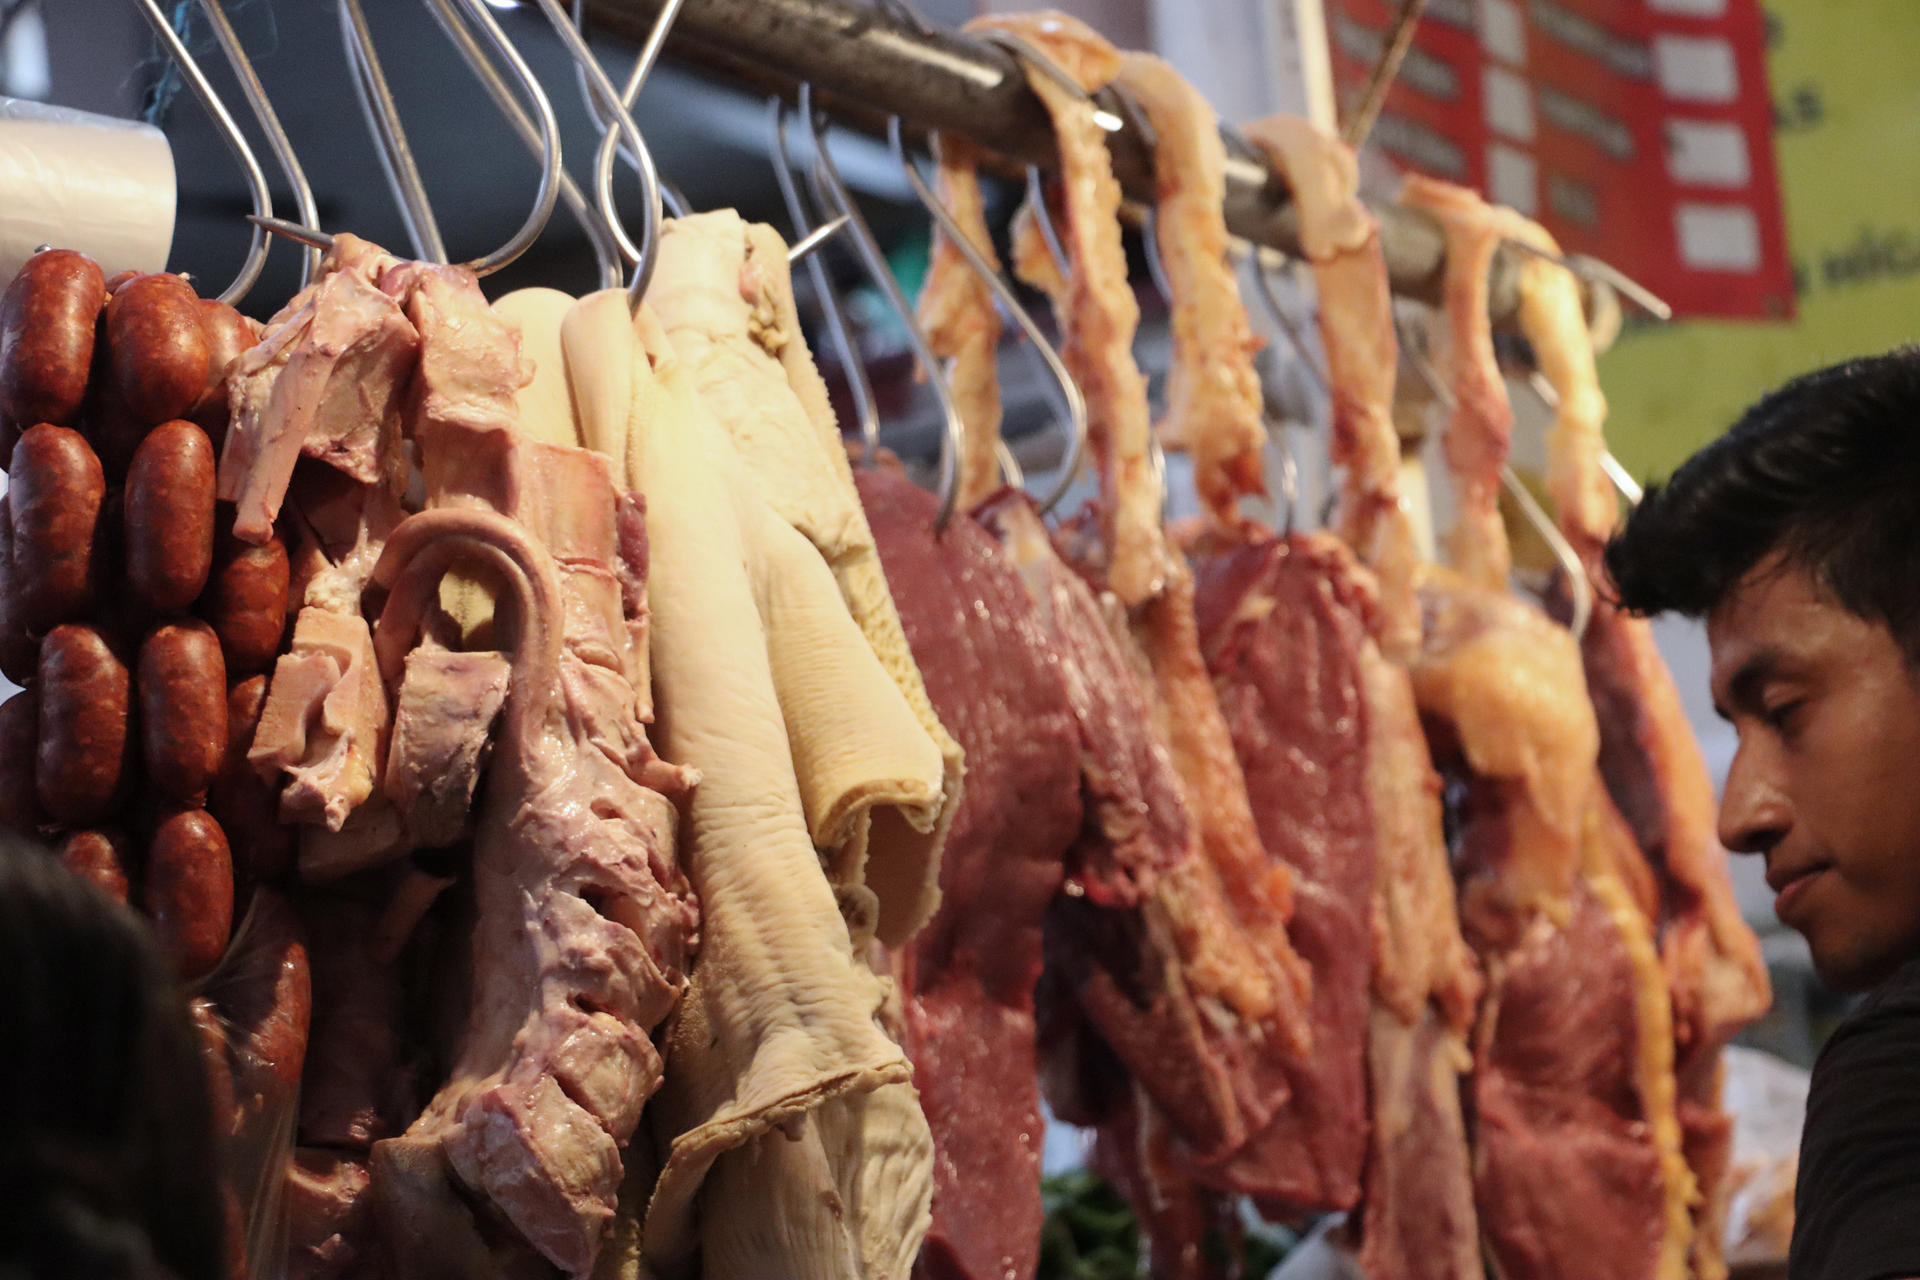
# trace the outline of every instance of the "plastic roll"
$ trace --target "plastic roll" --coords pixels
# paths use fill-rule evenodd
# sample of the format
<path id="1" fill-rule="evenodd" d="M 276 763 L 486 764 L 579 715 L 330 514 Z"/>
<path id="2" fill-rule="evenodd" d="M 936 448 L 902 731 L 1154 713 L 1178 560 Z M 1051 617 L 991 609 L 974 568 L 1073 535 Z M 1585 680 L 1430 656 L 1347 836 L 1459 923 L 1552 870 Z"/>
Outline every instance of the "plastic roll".
<path id="1" fill-rule="evenodd" d="M 176 213 L 176 177 L 170 146 L 163 132 L 149 125 L 0 96 L 0 226 L 0 283 L 10 279 L 39 245 L 76 249 L 95 258 L 109 277 L 123 270 L 163 271 L 170 252 Z"/>

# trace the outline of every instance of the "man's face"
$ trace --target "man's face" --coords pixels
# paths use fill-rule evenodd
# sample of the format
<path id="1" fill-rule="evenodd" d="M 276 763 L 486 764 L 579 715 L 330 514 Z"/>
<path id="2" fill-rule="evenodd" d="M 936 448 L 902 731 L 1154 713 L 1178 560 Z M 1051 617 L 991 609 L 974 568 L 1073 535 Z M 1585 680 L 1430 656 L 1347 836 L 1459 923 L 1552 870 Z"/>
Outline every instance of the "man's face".
<path id="1" fill-rule="evenodd" d="M 1733 851 L 1764 854 L 1780 920 L 1806 936 L 1820 976 L 1838 990 L 1861 990 L 1879 982 L 1901 963 L 1920 954 L 1920 685 L 1888 628 L 1853 615 L 1827 597 L 1808 574 L 1770 557 L 1755 568 L 1708 619 L 1715 707 L 1737 729 L 1739 746 L 1727 779 L 1720 815 L 1720 839 Z"/>

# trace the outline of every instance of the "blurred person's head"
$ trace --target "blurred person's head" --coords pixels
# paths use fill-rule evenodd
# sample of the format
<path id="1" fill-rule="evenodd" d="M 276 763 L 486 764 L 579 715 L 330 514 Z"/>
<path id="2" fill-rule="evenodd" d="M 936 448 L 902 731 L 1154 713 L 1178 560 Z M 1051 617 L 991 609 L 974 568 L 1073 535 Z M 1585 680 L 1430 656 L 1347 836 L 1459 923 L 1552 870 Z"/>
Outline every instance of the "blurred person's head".
<path id="1" fill-rule="evenodd" d="M 1716 709 L 1734 725 L 1740 739 L 1721 802 L 1720 837 L 1732 851 L 1764 855 L 1780 919 L 1806 936 L 1822 978 L 1841 990 L 1863 990 L 1920 953 L 1920 347 L 1822 369 L 1789 382 L 1754 405 L 1728 433 L 1690 458 L 1665 485 L 1650 489 L 1606 554 L 1619 601 L 1639 613 L 1674 612 L 1706 620 Z"/>
<path id="2" fill-rule="evenodd" d="M 0 836 L 0 1121 L 0 1277 L 207 1280 L 221 1275 L 223 1252 L 218 1174 L 205 1071 L 184 995 L 135 916 L 65 870 L 51 854 Z"/>

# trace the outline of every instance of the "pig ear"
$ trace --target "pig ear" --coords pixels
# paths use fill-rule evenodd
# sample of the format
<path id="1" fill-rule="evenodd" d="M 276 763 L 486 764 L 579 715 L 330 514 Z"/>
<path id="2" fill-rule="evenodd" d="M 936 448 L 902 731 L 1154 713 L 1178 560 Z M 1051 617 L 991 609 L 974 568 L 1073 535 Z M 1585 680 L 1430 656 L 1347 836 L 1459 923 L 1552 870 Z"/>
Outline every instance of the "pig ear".
<path id="1" fill-rule="evenodd" d="M 609 457 L 622 472 L 628 448 L 628 426 L 632 404 L 636 337 L 625 289 L 609 289 L 590 294 L 571 305 L 561 322 L 560 336 L 575 417 L 579 425 L 580 443 Z"/>

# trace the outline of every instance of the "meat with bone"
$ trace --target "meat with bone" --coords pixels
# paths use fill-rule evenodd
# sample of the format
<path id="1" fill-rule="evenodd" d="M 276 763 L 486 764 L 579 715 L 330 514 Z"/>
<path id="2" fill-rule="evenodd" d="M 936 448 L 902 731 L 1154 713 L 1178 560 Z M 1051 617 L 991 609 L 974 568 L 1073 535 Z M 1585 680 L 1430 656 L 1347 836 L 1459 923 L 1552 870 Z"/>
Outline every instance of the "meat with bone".
<path id="1" fill-rule="evenodd" d="M 1617 505 L 1603 469 L 1605 400 L 1600 390 L 1576 278 L 1552 262 L 1530 258 L 1521 271 L 1521 325 L 1558 403 L 1549 436 L 1548 482 L 1560 527 L 1584 564 L 1596 598 L 1582 646 L 1585 674 L 1601 729 L 1600 766 L 1608 789 L 1658 879 L 1657 925 L 1661 955 L 1673 1001 L 1683 1124 L 1689 1161 L 1701 1185 L 1694 1267 L 1703 1277 L 1725 1276 L 1721 1239 L 1727 1192 L 1725 1173 L 1730 1127 L 1719 1105 L 1720 1052 L 1735 1033 L 1766 1011 L 1772 997 L 1757 938 L 1739 911 L 1715 829 L 1712 789 L 1705 765 L 1647 621 L 1622 614 L 1606 597 L 1601 551 L 1617 522 Z M 1541 249 L 1557 249 L 1543 231 L 1529 223 L 1520 232 Z"/>
<path id="2" fill-rule="evenodd" d="M 218 496 L 237 505 L 234 533 L 247 543 L 262 544 L 270 537 L 296 463 L 302 453 L 319 458 L 365 484 L 397 485 L 403 474 L 398 442 L 402 393 L 417 353 L 418 335 L 393 298 L 376 286 L 379 275 L 397 260 L 357 237 L 340 235 L 323 261 L 321 277 L 273 318 L 262 341 L 241 356 L 228 375 L 233 420 L 224 443 L 218 476 Z"/>
<path id="3" fill-rule="evenodd" d="M 698 1261 L 706 1277 L 906 1273 L 927 1229 L 933 1158 L 931 1137 L 912 1091 L 906 1057 L 876 1022 L 885 986 L 856 951 L 873 929 L 872 899 L 860 884 L 830 885 L 811 837 L 788 733 L 807 715 L 832 718 L 840 737 L 902 742 L 897 725 L 917 723 L 910 706 L 863 638 L 825 559 L 767 503 L 728 434 L 708 411 L 675 347 L 644 309 L 636 325 L 646 349 L 633 365 L 628 474 L 647 502 L 654 683 L 661 744 L 668 757 L 701 770 L 703 781 L 691 800 L 685 864 L 702 905 L 702 959 L 669 1041 L 670 1072 L 654 1112 L 654 1131 L 667 1151 L 645 1224 L 646 1262 L 663 1276 L 685 1274 Z M 939 752 L 922 733 L 922 746 L 868 757 L 863 772 L 868 783 L 906 775 L 933 792 L 942 773 Z M 632 340 L 589 351 L 568 343 L 568 361 L 633 357 Z M 797 646 L 776 656 L 776 638 Z"/>
<path id="4" fill-rule="evenodd" d="M 1018 572 L 994 540 L 966 517 L 957 517 L 939 537 L 932 532 L 938 500 L 885 466 L 858 472 L 857 481 L 912 649 L 936 711 L 967 752 L 970 770 L 941 861 L 941 907 L 926 927 L 895 956 L 907 1050 L 935 1146 L 932 1226 L 915 1271 L 930 1280 L 1032 1277 L 1043 1223 L 1039 1187 L 1043 1125 L 1037 1081 L 1033 991 L 1041 969 L 1042 926 L 1048 905 L 1064 882 L 1066 856 L 1081 828 L 1080 741 L 1065 681 Z"/>
<path id="5" fill-rule="evenodd" d="M 320 822 L 339 833 L 349 814 L 372 794 L 385 761 L 389 726 L 387 694 L 374 661 L 372 636 L 360 614 L 310 607 L 302 609 L 296 621 L 291 651 L 279 657 L 248 762 L 266 777 L 284 771 L 288 778 L 281 797 L 282 820 Z"/>
<path id="6" fill-rule="evenodd" d="M 961 753 L 934 716 L 904 637 L 823 384 L 801 337 L 783 242 L 768 227 L 748 224 L 730 210 L 669 222 L 648 299 L 697 391 L 736 445 L 742 467 L 769 509 L 799 531 L 828 564 L 859 630 L 915 716 L 890 742 L 851 743 L 838 721 L 825 726 L 814 708 L 791 706 L 800 684 L 785 680 L 781 696 L 789 705 L 789 732 L 810 828 L 816 845 L 833 850 L 828 873 L 836 884 L 860 884 L 878 895 L 880 941 L 890 945 L 903 941 L 929 917 L 937 902 L 937 856 L 960 791 Z M 939 754 L 931 785 L 922 771 L 855 792 L 846 783 L 869 772 L 873 761 L 909 748 L 921 754 L 928 739 Z M 790 634 L 776 627 L 768 632 L 777 666 Z M 813 639 L 803 634 L 795 638 L 803 650 Z M 813 663 L 800 649 L 791 656 Z"/>
<path id="7" fill-rule="evenodd" d="M 959 461 L 957 504 L 968 510 L 999 488 L 1002 409 L 996 359 L 1002 326 L 991 287 L 976 272 L 942 226 L 935 225 L 931 257 L 915 312 L 933 352 L 947 361 L 946 374 L 964 429 Z M 937 193 L 970 244 L 996 270 L 1000 269 L 985 213 L 978 172 L 979 152 L 964 138 L 937 136 L 933 142 L 937 159 Z"/>
<path id="8" fill-rule="evenodd" d="M 1027 82 L 1047 108 L 1059 144 L 1062 181 L 1060 232 L 1066 259 L 1064 275 L 1046 269 L 1037 279 L 1029 269 L 1035 252 L 1016 249 L 1016 271 L 1048 292 L 1063 335 L 1061 356 L 1085 397 L 1089 420 L 1089 443 L 1101 481 L 1101 546 L 1108 556 L 1103 585 L 1131 607 L 1157 594 L 1164 581 L 1164 546 L 1160 517 L 1161 497 L 1150 455 L 1150 421 L 1145 380 L 1130 351 L 1140 312 L 1128 282 L 1118 216 L 1120 194 L 1093 105 L 1033 66 Z M 970 31 L 1003 31 L 1022 38 L 1052 60 L 1086 92 L 1097 90 L 1112 81 L 1121 69 L 1121 55 L 1083 22 L 1060 13 L 987 15 L 967 24 Z M 1037 235 L 1030 214 L 1024 223 L 1029 246 Z"/>
<path id="9" fill-rule="evenodd" d="M 1263 493 L 1265 432 L 1260 384 L 1252 359 L 1260 344 L 1252 331 L 1230 264 L 1223 206 L 1225 195 L 1225 152 L 1214 112 L 1205 99 L 1164 60 L 1147 54 L 1126 53 L 1116 83 L 1143 111 L 1153 130 L 1157 194 L 1153 230 L 1171 294 L 1173 353 L 1167 376 L 1167 410 L 1158 427 L 1162 445 L 1192 454 L 1195 484 L 1204 510 L 1218 525 L 1236 524 L 1238 497 Z"/>
<path id="10" fill-rule="evenodd" d="M 473 1006 L 451 1077 L 405 1136 L 375 1144 L 373 1167 L 383 1229 L 402 1251 L 416 1247 L 441 1198 L 433 1182 L 456 1178 L 553 1264 L 574 1276 L 591 1274 L 623 1176 L 620 1155 L 661 1075 L 661 1060 L 648 1037 L 678 1003 L 695 938 L 695 908 L 672 855 L 676 817 L 671 798 L 656 787 L 684 788 L 687 778 L 652 761 L 618 761 L 594 739 L 595 718 L 630 714 L 633 700 L 597 707 L 568 685 L 561 589 L 552 557 L 519 526 L 492 512 L 452 507 L 412 516 L 390 538 L 375 577 L 391 591 L 378 628 L 382 672 L 395 682 L 447 569 L 462 555 L 484 557 L 510 589 L 514 665 L 474 853 L 476 919 L 472 940 Z M 382 1181 L 382 1164 L 415 1176 Z"/>

